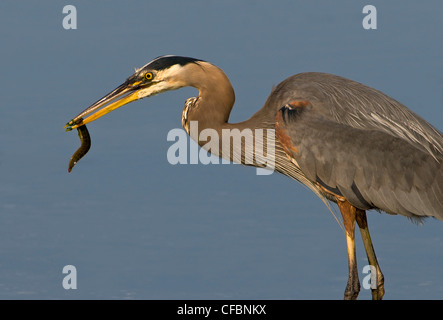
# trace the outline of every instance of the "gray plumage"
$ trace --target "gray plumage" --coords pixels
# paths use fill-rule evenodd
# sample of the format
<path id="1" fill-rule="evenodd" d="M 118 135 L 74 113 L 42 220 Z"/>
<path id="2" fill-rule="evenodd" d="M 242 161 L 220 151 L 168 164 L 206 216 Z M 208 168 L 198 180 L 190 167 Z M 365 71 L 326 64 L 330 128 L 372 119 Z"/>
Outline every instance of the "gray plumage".
<path id="1" fill-rule="evenodd" d="M 379 209 L 392 214 L 400 214 L 413 218 L 428 216 L 443 219 L 443 162 L 438 162 L 428 153 L 415 147 L 409 142 L 380 130 L 370 129 L 361 129 L 329 120 L 315 113 L 313 106 L 309 106 L 304 110 L 293 117 L 293 110 L 284 109 L 285 121 L 289 135 L 294 145 L 298 146 L 299 153 L 291 153 L 305 176 L 312 181 L 317 182 L 330 191 L 347 199 L 352 205 L 363 210 L 374 209 Z M 321 144 L 315 143 L 322 140 Z"/>
<path id="2" fill-rule="evenodd" d="M 187 99 L 182 114 L 182 124 L 188 134 L 202 146 L 206 148 L 206 142 L 199 139 L 200 133 L 207 128 L 222 137 L 223 130 L 255 133 L 256 128 L 265 134 L 267 141 L 261 140 L 261 154 L 251 147 L 252 141 L 257 141 L 255 136 L 250 136 L 226 149 L 222 148 L 221 138 L 219 146 L 209 150 L 219 156 L 248 165 L 263 166 L 263 155 L 269 153 L 275 162 L 275 170 L 300 182 L 309 188 L 329 206 L 328 200 L 336 202 L 342 215 L 346 234 L 348 256 L 349 276 L 344 299 L 356 299 L 360 289 L 356 259 L 354 234 L 356 222 L 360 230 L 369 264 L 375 268 L 376 278 L 371 292 L 373 299 L 382 299 L 384 292 L 384 278 L 378 263 L 369 232 L 365 209 L 375 209 L 419 220 L 425 217 L 443 218 L 443 136 L 438 130 L 400 103 L 379 91 L 354 81 L 330 74 L 320 73 L 302 73 L 288 78 L 275 87 L 262 108 L 249 119 L 239 123 L 229 123 L 229 118 L 235 99 L 234 91 L 227 76 L 221 69 L 203 60 L 176 56 L 163 56 L 155 59 L 136 71 L 121 85 L 85 110 L 67 124 L 67 131 L 96 120 L 107 113 L 135 100 L 191 85 L 199 90 L 198 97 Z M 190 127 L 193 121 L 198 122 L 198 132 L 193 132 Z M 266 150 L 270 141 L 275 147 L 275 152 Z M 248 163 L 246 159 L 256 159 Z"/>
<path id="3" fill-rule="evenodd" d="M 421 218 L 427 216 L 443 219 L 443 151 L 443 138 L 440 132 L 400 103 L 380 92 L 356 82 L 337 76 L 319 73 L 299 74 L 288 79 L 273 91 L 278 95 L 281 89 L 283 95 L 292 90 L 290 99 L 310 101 L 308 107 L 298 107 L 298 111 L 286 107 L 282 110 L 286 116 L 284 122 L 293 144 L 299 148 L 299 153 L 291 153 L 304 175 L 311 181 L 320 183 L 323 187 L 345 198 L 353 205 L 363 210 L 378 209 L 391 214 L 400 214 L 413 218 Z"/>

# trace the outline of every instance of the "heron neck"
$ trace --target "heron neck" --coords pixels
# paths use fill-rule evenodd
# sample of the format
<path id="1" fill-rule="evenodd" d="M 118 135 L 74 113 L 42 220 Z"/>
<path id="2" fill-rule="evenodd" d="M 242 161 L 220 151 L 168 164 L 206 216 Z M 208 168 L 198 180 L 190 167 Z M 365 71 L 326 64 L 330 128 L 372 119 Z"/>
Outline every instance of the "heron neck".
<path id="1" fill-rule="evenodd" d="M 255 141 L 256 129 L 273 129 L 273 123 L 266 123 L 265 119 L 269 119 L 269 116 L 264 116 L 264 111 L 268 108 L 263 108 L 249 119 L 238 123 L 229 123 L 229 117 L 235 101 L 235 94 L 232 86 L 229 80 L 223 71 L 217 67 L 209 64 L 204 64 L 203 67 L 193 70 L 193 78 L 197 80 L 192 85 L 199 90 L 199 94 L 198 98 L 188 105 L 185 106 L 182 119 L 186 119 L 185 129 L 190 136 L 195 141 L 202 147 L 212 153 L 235 162 L 243 162 L 245 155 L 255 151 L 245 148 L 245 142 L 252 143 Z M 223 145 L 228 139 L 230 142 L 229 150 L 223 150 Z M 260 134 L 265 136 L 266 142 L 267 132 L 261 131 Z"/>
<path id="2" fill-rule="evenodd" d="M 235 95 L 234 90 L 226 74 L 219 68 L 206 62 L 200 70 L 200 77 L 201 81 L 194 86 L 199 90 L 198 102 L 194 107 L 190 120 L 197 120 L 201 129 L 211 128 L 216 130 L 220 130 L 227 125 L 231 111 L 235 101 Z"/>

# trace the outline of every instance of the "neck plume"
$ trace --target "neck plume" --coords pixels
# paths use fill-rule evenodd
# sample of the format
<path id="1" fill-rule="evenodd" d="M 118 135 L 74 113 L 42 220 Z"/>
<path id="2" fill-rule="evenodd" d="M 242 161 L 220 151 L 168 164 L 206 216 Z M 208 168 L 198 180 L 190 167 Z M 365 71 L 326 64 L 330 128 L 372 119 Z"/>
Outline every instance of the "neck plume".
<path id="1" fill-rule="evenodd" d="M 235 95 L 231 83 L 223 71 L 217 67 L 206 62 L 200 62 L 189 67 L 193 69 L 188 73 L 193 77 L 188 79 L 188 83 L 199 90 L 199 96 L 187 99 L 182 115 L 182 124 L 188 134 L 203 148 L 209 152 L 230 161 L 258 167 L 267 167 L 273 170 L 275 162 L 275 145 L 274 128 L 265 124 L 255 115 L 248 120 L 238 123 L 228 123 L 229 117 L 235 101 Z"/>

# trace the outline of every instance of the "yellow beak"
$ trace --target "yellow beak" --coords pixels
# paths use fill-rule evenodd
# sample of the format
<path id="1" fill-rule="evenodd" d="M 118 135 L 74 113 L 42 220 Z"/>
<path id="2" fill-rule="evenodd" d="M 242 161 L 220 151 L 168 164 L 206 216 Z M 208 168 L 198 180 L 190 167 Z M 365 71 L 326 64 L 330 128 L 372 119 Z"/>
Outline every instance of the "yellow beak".
<path id="1" fill-rule="evenodd" d="M 128 86 L 126 82 L 93 104 L 65 125 L 66 131 L 70 131 L 80 126 L 84 125 L 93 121 L 116 109 L 133 101 L 138 99 L 138 93 L 139 92 L 135 91 L 125 96 L 123 96 L 132 90 L 132 86 Z M 91 115 L 85 118 L 83 118 L 87 115 Z M 112 101 L 114 102 L 107 104 Z M 119 100 L 114 101 L 115 99 Z"/>

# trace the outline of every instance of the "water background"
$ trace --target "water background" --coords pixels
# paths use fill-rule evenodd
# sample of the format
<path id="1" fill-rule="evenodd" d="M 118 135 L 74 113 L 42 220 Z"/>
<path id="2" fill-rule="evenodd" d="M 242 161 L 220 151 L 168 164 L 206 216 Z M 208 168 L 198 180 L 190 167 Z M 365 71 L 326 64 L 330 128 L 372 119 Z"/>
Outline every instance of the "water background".
<path id="1" fill-rule="evenodd" d="M 293 74 L 306 71 L 330 72 L 356 80 L 382 91 L 403 103 L 442 131 L 443 127 L 442 1 L 370 1 L 377 9 L 377 30 L 365 30 L 362 26 L 364 1 L 96 1 L 0 1 L 0 88 L 0 299 L 342 299 L 347 277 L 346 237 L 329 211 L 310 190 L 282 175 L 256 176 L 255 169 L 234 165 L 170 165 L 165 156 L 172 143 L 165 139 L 170 129 L 179 128 L 184 99 L 197 94 L 196 89 L 186 88 L 132 103 L 89 125 L 93 148 L 69 175 L 67 169 L 69 158 L 79 145 L 77 133 L 64 133 L 63 125 L 89 105 L 124 81 L 133 71 L 159 55 L 176 54 L 208 60 L 225 70 L 236 91 L 236 103 L 231 116 L 232 123 L 245 120 L 263 105 L 273 86 Z M 403 217 L 369 212 L 368 217 L 377 255 L 385 276 L 386 299 L 443 299 L 443 223 L 431 218 L 421 227 Z M 68 3 L 77 8 L 77 30 L 64 30 L 62 9 Z M 62 286 L 64 265 L 74 265 L 77 269 L 77 290 L 65 290 Z M 357 254 L 360 276 L 367 261 L 362 242 L 357 234 Z M 360 299 L 370 299 L 370 291 L 362 289 Z"/>

